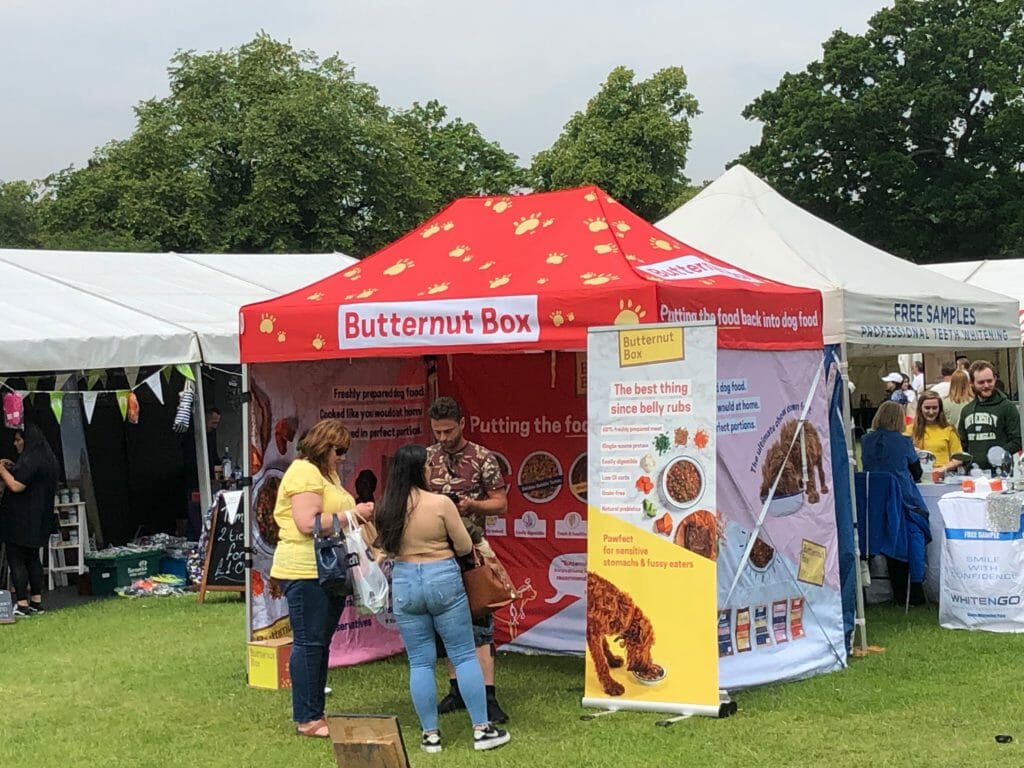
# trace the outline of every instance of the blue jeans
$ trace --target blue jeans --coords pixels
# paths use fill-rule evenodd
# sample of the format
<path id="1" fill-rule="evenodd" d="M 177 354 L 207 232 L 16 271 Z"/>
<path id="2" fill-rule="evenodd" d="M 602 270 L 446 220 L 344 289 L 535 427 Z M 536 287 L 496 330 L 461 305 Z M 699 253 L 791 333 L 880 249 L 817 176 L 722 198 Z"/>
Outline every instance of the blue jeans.
<path id="1" fill-rule="evenodd" d="M 459 567 L 453 558 L 437 562 L 421 563 L 395 561 L 392 576 L 394 615 L 405 645 L 410 665 L 410 689 L 413 702 L 423 731 L 437 730 L 437 698 L 434 669 L 437 658 L 435 643 L 435 630 L 441 637 L 455 668 L 460 691 L 474 725 L 488 724 L 486 697 L 482 673 L 476 656 L 468 600 L 463 585 Z"/>
<path id="2" fill-rule="evenodd" d="M 292 629 L 293 641 L 290 657 L 290 675 L 292 683 L 293 720 L 298 723 L 306 723 L 324 717 L 325 697 L 324 689 L 326 684 L 330 641 L 339 622 L 346 598 L 327 595 L 316 579 L 284 580 L 283 587 L 289 610 L 289 618 Z"/>

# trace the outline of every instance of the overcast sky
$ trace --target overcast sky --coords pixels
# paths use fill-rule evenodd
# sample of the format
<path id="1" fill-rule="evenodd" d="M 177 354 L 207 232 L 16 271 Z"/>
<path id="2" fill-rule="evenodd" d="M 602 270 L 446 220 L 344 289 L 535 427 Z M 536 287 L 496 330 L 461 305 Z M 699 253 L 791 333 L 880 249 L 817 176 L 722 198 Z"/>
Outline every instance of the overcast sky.
<path id="1" fill-rule="evenodd" d="M 888 0 L 617 0 L 249 0 L 0 0 L 0 180 L 41 177 L 72 164 L 82 166 L 98 145 L 130 135 L 134 126 L 132 107 L 143 99 L 166 96 L 168 60 L 178 48 L 206 51 L 236 47 L 262 31 L 324 57 L 336 54 L 355 67 L 357 77 L 378 87 L 382 101 L 395 108 L 435 98 L 528 164 L 533 154 L 551 145 L 572 113 L 583 108 L 613 67 L 625 64 L 643 78 L 666 66 L 683 66 L 703 114 L 695 120 L 686 174 L 696 181 L 717 178 L 725 164 L 758 140 L 760 127 L 741 118 L 743 107 L 788 71 L 799 71 L 821 55 L 821 45 L 835 29 L 862 34 L 870 17 Z"/>

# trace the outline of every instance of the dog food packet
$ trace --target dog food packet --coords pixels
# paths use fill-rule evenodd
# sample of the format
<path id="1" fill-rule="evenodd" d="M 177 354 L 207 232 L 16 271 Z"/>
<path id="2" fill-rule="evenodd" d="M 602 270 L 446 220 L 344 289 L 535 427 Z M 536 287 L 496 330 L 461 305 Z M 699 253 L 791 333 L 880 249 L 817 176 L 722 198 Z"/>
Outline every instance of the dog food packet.
<path id="1" fill-rule="evenodd" d="M 754 612 L 755 644 L 757 647 L 771 645 L 771 639 L 769 634 L 768 619 L 768 610 L 766 605 L 756 606 Z"/>
<path id="2" fill-rule="evenodd" d="M 804 601 L 803 598 L 792 598 L 790 601 L 790 632 L 791 636 L 794 640 L 804 637 L 804 630 L 802 624 L 802 614 Z"/>
<path id="3" fill-rule="evenodd" d="M 736 619 L 736 645 L 739 652 L 746 652 L 752 649 L 750 634 L 751 627 L 750 620 L 750 612 L 749 608 L 742 608 L 737 610 Z"/>
<path id="4" fill-rule="evenodd" d="M 718 612 L 718 638 L 719 656 L 722 657 L 730 656 L 734 654 L 731 631 L 731 609 L 727 609 Z"/>
<path id="5" fill-rule="evenodd" d="M 780 644 L 788 641 L 787 626 L 787 600 L 773 601 L 772 608 L 772 626 L 775 643 Z"/>

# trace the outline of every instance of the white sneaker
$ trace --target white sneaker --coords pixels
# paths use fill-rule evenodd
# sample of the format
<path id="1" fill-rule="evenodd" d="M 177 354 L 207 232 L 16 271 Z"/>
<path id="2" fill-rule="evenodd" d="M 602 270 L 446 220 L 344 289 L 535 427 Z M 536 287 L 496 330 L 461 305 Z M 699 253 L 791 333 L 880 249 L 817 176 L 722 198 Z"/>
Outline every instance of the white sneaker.
<path id="1" fill-rule="evenodd" d="M 424 733 L 422 736 L 420 745 L 422 750 L 428 753 L 440 753 L 442 750 L 441 738 L 439 732 L 434 732 L 430 733 Z"/>
<path id="2" fill-rule="evenodd" d="M 488 725 L 487 728 L 480 730 L 474 730 L 474 750 L 487 750 L 499 747 L 509 742 L 511 738 L 510 734 L 505 730 L 496 728 L 492 725 Z"/>

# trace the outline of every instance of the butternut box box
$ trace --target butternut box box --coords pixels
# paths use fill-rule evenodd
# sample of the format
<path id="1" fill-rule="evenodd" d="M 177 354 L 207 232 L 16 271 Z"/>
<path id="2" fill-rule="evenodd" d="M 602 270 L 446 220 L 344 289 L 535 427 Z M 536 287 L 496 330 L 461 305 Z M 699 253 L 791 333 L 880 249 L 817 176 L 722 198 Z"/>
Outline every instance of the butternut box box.
<path id="1" fill-rule="evenodd" d="M 291 682 L 288 663 L 292 644 L 292 638 L 279 638 L 277 639 L 261 640 L 248 643 L 247 678 L 249 687 L 271 689 L 291 689 Z"/>

